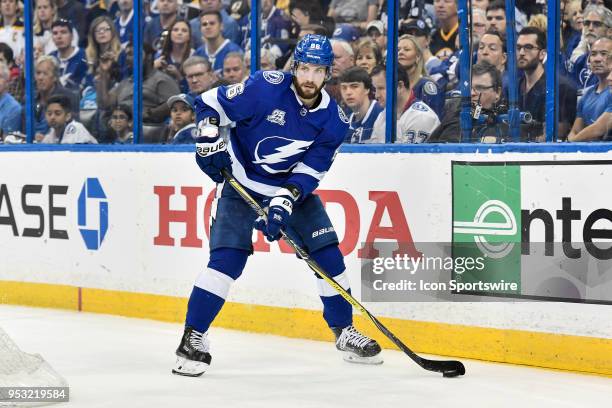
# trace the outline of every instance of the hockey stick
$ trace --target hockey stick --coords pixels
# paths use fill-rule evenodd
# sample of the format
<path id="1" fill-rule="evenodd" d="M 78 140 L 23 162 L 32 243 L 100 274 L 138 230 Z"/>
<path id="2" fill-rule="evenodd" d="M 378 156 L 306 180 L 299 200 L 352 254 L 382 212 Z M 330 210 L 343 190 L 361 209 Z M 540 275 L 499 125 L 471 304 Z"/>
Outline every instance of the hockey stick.
<path id="1" fill-rule="evenodd" d="M 443 373 L 443 377 L 453 377 L 465 374 L 465 366 L 459 361 L 442 361 L 426 359 L 418 355 L 403 343 L 392 333 L 374 316 L 349 293 L 330 276 L 324 269 L 319 266 L 315 260 L 311 259 L 308 253 L 298 245 L 281 229 L 282 237 L 290 246 L 308 265 L 313 271 L 330 285 L 347 301 L 356 308 L 365 316 L 389 339 L 401 350 L 420 366 L 426 370 Z M 268 214 L 234 177 L 227 169 L 222 169 L 222 174 L 226 180 L 255 212 L 260 216 L 265 218 Z"/>

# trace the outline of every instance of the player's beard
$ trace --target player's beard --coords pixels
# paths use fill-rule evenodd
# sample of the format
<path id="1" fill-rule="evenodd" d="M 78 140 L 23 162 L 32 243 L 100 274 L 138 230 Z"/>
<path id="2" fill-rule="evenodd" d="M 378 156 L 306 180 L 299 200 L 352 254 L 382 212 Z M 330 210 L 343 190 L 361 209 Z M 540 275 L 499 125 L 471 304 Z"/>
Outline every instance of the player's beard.
<path id="1" fill-rule="evenodd" d="M 308 82 L 304 83 L 307 84 L 311 85 L 317 89 L 311 90 L 304 90 L 295 77 L 293 79 L 293 83 L 296 90 L 298 94 L 301 98 L 308 99 L 312 99 L 318 96 L 325 84 L 325 82 L 322 83 L 321 86 L 317 87 L 315 86 L 317 85 L 312 82 Z"/>

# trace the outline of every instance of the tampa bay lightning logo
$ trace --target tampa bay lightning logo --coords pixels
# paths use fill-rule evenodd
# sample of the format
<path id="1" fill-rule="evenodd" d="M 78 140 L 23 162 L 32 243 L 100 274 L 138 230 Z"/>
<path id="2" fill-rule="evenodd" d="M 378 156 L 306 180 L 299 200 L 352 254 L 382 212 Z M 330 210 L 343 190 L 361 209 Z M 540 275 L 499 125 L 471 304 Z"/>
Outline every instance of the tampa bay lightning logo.
<path id="1" fill-rule="evenodd" d="M 268 82 L 275 85 L 279 84 L 283 81 L 284 77 L 284 74 L 280 71 L 264 71 L 263 74 L 264 79 Z"/>
<path id="2" fill-rule="evenodd" d="M 291 170 L 297 163 L 297 158 L 294 157 L 304 152 L 314 141 L 309 141 L 295 140 L 277 136 L 272 136 L 263 139 L 257 143 L 254 153 L 255 159 L 252 164 L 258 164 L 266 171 L 273 174 L 287 172 Z"/>
<path id="3" fill-rule="evenodd" d="M 585 86 L 588 82 L 592 73 L 590 69 L 587 67 L 586 67 L 582 69 L 579 74 L 579 79 L 581 85 L 582 83 L 582 86 Z"/>

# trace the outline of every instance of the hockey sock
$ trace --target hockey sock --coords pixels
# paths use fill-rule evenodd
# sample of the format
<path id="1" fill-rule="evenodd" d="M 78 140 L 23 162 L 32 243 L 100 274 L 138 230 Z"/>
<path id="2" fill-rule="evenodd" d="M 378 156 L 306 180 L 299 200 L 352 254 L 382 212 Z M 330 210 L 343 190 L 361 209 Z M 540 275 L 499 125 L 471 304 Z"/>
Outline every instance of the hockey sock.
<path id="1" fill-rule="evenodd" d="M 323 303 L 323 316 L 330 327 L 334 327 L 343 328 L 352 324 L 352 306 L 332 287 L 322 279 L 317 278 L 319 294 Z M 328 273 L 345 289 L 350 293 L 350 286 L 346 272 L 343 257 L 337 245 L 331 245 L 315 251 L 311 254 L 312 258 Z"/>
<path id="2" fill-rule="evenodd" d="M 201 332 L 206 332 L 221 309 L 224 303 L 233 282 L 241 275 L 247 260 L 249 253 L 248 251 L 226 248 L 221 248 L 211 251 L 210 258 L 207 269 L 202 272 L 197 278 L 189 300 L 186 321 L 186 325 L 191 326 Z"/>

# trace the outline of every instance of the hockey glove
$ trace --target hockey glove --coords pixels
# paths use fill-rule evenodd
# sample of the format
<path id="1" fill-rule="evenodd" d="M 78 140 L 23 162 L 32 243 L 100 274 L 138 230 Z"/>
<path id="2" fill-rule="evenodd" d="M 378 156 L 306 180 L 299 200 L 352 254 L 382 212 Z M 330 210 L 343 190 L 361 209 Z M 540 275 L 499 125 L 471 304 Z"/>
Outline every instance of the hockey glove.
<path id="1" fill-rule="evenodd" d="M 227 146 L 225 142 L 218 134 L 218 128 L 215 122 L 214 118 L 208 118 L 201 121 L 198 126 L 199 135 L 196 139 L 196 162 L 203 172 L 207 174 L 214 182 L 219 183 L 223 182 L 224 178 L 221 173 L 221 169 L 226 168 L 231 169 L 231 159 L 227 150 Z"/>
<path id="2" fill-rule="evenodd" d="M 289 218 L 292 213 L 293 207 L 299 196 L 299 190 L 291 184 L 278 190 L 275 195 L 270 201 L 268 210 L 267 221 L 260 217 L 255 221 L 255 228 L 263 232 L 269 242 L 277 240 L 281 237 L 281 230 L 284 230 Z"/>

